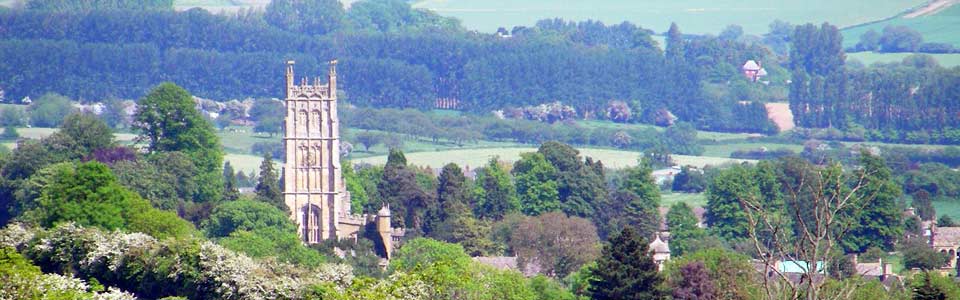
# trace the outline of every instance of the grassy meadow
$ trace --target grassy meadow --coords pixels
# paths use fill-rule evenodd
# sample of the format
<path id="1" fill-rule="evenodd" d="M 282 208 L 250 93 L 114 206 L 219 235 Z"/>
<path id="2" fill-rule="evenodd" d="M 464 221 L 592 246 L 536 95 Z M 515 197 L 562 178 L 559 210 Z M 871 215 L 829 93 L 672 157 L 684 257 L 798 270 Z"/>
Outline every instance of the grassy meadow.
<path id="1" fill-rule="evenodd" d="M 625 0 L 604 0 L 584 1 L 562 0 L 421 0 L 414 3 L 414 7 L 428 9 L 443 15 L 459 18 L 466 28 L 486 32 L 494 32 L 499 27 L 530 26 L 540 19 L 560 17 L 569 20 L 582 20 L 593 19 L 612 24 L 628 21 L 658 32 L 665 32 L 671 22 L 676 22 L 685 33 L 718 33 L 725 25 L 740 24 L 747 33 L 758 34 L 767 32 L 769 23 L 777 19 L 795 23 L 817 23 L 828 22 L 844 27 L 884 19 L 925 3 L 925 0 L 878 0 L 867 2 L 852 0 L 829 1 L 825 0 L 798 1 L 776 0 L 771 1 L 751 0 L 649 0 L 645 1 Z"/>
<path id="2" fill-rule="evenodd" d="M 869 66 L 875 63 L 885 63 L 900 62 L 905 58 L 915 53 L 887 53 L 865 52 L 858 52 L 856 53 L 847 53 L 847 61 L 855 59 L 863 63 L 864 65 Z M 960 66 L 960 53 L 955 53 L 951 54 L 926 54 L 935 58 L 942 67 L 951 67 Z"/>
<path id="3" fill-rule="evenodd" d="M 844 40 L 844 46 L 847 47 L 853 46 L 858 42 L 861 35 L 871 29 L 881 33 L 884 27 L 889 26 L 906 26 L 916 30 L 922 34 L 925 42 L 935 42 L 952 44 L 955 46 L 960 46 L 960 34 L 957 33 L 960 28 L 960 5 L 954 5 L 930 15 L 920 16 L 912 18 L 907 18 L 900 16 L 885 21 L 847 28 L 843 30 Z"/>

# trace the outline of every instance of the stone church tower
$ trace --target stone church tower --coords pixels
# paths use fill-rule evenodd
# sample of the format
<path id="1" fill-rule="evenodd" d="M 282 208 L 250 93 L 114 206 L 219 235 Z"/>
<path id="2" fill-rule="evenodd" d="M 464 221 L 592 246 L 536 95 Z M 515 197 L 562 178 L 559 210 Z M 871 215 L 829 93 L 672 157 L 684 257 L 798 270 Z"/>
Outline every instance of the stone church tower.
<path id="1" fill-rule="evenodd" d="M 286 111 L 284 126 L 283 144 L 286 156 L 283 168 L 283 187 L 284 200 L 291 213 L 291 218 L 298 226 L 298 232 L 304 242 L 312 244 L 331 238 L 355 238 L 367 224 L 375 225 L 386 249 L 392 249 L 393 241 L 403 234 L 401 229 L 390 228 L 389 208 L 385 206 L 377 215 L 356 215 L 351 213 L 350 197 L 341 176 L 339 122 L 337 112 L 337 84 L 336 61 L 330 62 L 326 83 L 322 85 L 320 77 L 309 82 L 305 77 L 296 85 L 294 75 L 294 61 L 288 61 L 286 67 L 285 105 Z"/>

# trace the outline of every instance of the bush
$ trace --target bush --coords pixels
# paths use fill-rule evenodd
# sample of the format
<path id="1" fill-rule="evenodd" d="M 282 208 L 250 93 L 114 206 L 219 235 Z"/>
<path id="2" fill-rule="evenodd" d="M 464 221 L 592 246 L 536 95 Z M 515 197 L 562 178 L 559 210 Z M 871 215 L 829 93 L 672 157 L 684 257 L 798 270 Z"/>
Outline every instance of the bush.
<path id="1" fill-rule="evenodd" d="M 20 135 L 17 130 L 16 127 L 10 126 L 6 126 L 8 127 L 4 127 L 2 134 L 0 134 L 0 138 L 10 140 L 16 139 L 20 137 Z"/>

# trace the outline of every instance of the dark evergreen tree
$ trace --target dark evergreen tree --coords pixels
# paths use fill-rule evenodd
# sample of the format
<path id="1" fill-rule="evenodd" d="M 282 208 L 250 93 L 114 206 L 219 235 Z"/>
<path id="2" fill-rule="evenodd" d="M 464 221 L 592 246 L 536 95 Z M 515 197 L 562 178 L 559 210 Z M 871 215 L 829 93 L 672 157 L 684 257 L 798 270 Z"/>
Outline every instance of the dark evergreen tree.
<path id="1" fill-rule="evenodd" d="M 288 208 L 284 201 L 280 184 L 279 176 L 276 170 L 270 153 L 265 153 L 262 161 L 260 165 L 260 171 L 257 184 L 255 190 L 258 200 L 271 204 L 285 211 L 289 212 L 292 208 Z"/>
<path id="2" fill-rule="evenodd" d="M 223 170 L 223 180 L 224 184 L 223 199 L 227 201 L 233 201 L 239 198 L 238 182 L 236 174 L 232 166 L 228 160 L 224 165 Z"/>
<path id="3" fill-rule="evenodd" d="M 684 55 L 684 46 L 685 42 L 679 28 L 676 23 L 671 23 L 670 27 L 666 34 L 666 39 L 665 56 L 669 59 L 683 59 Z"/>
<path id="4" fill-rule="evenodd" d="M 394 213 L 391 220 L 392 226 L 406 228 L 412 232 L 418 232 L 422 234 L 428 210 L 436 205 L 435 199 L 418 184 L 416 172 L 406 165 L 406 158 L 402 152 L 394 149 L 390 153 L 377 189 L 379 196 L 379 200 L 389 204 Z"/>
<path id="5" fill-rule="evenodd" d="M 927 221 L 932 220 L 936 217 L 936 213 L 934 208 L 932 205 L 931 194 L 924 189 L 920 189 L 912 194 L 912 200 L 911 206 L 915 209 L 915 213 L 919 216 L 921 220 Z"/>
<path id="6" fill-rule="evenodd" d="M 590 291 L 593 299 L 602 300 L 643 300 L 664 299 L 666 295 L 662 289 L 663 280 L 658 272 L 658 267 L 648 250 L 648 246 L 646 240 L 636 234 L 631 227 L 627 227 L 613 238 L 603 249 L 596 268 L 592 269 L 593 278 L 590 279 Z"/>

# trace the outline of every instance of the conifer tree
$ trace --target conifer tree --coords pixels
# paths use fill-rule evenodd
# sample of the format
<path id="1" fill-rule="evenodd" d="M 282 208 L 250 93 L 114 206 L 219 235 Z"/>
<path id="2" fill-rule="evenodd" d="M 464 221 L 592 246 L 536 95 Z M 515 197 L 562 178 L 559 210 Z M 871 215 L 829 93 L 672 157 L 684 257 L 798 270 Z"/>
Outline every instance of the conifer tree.
<path id="1" fill-rule="evenodd" d="M 269 152 L 265 152 L 260 167 L 259 179 L 255 189 L 258 200 L 269 203 L 285 211 L 289 211 L 289 209 L 284 202 L 281 190 L 279 184 L 279 178 L 274 166 L 271 154 Z"/>
<path id="2" fill-rule="evenodd" d="M 231 201 L 235 200 L 239 198 L 239 194 L 237 177 L 233 168 L 229 161 L 224 163 L 223 172 L 223 176 L 224 186 L 223 199 L 227 201 Z"/>
<path id="3" fill-rule="evenodd" d="M 591 281 L 590 291 L 594 300 L 641 300 L 664 299 L 666 294 L 661 289 L 663 279 L 658 272 L 658 267 L 648 250 L 648 244 L 646 240 L 636 234 L 632 228 L 626 227 L 604 247 L 596 268 L 592 270 L 593 277 Z"/>
<path id="4" fill-rule="evenodd" d="M 666 41 L 665 54 L 668 59 L 682 59 L 684 55 L 684 42 L 679 28 L 676 23 L 672 23 L 666 35 Z"/>

